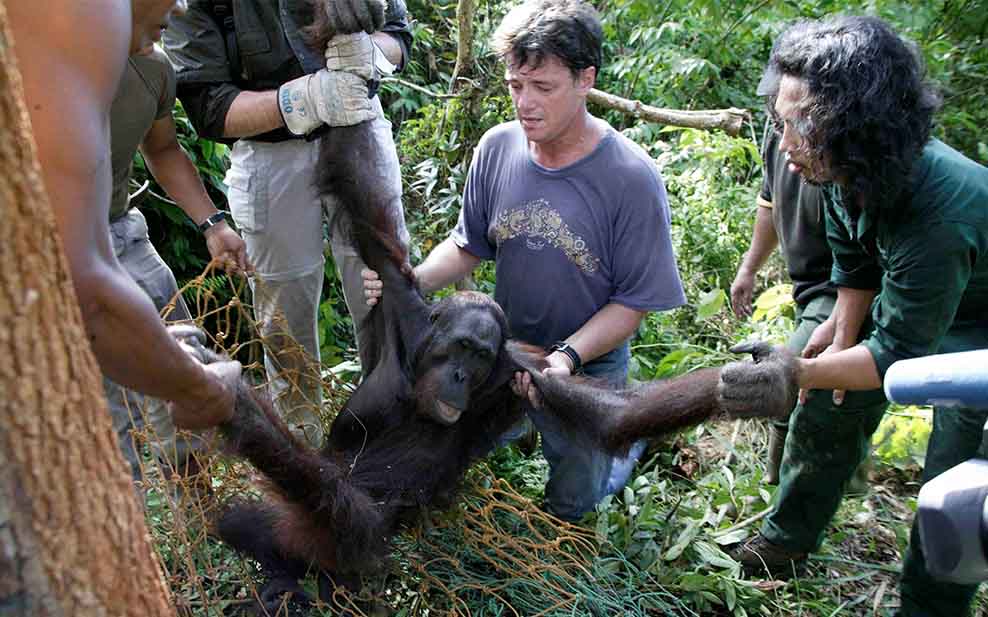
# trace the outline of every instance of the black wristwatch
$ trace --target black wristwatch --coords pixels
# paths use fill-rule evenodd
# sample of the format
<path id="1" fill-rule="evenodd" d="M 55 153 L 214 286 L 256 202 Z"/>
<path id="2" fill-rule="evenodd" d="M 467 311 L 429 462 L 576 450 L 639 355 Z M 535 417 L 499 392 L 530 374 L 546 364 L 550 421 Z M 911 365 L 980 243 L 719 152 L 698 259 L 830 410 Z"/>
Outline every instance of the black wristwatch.
<path id="1" fill-rule="evenodd" d="M 563 340 L 554 344 L 550 348 L 550 352 L 561 352 L 569 358 L 573 366 L 572 372 L 575 373 L 581 369 L 583 365 L 582 359 L 573 347 Z"/>
<path id="2" fill-rule="evenodd" d="M 200 232 L 204 233 L 212 227 L 226 220 L 226 212 L 221 210 L 220 210 L 210 216 L 197 226 Z"/>

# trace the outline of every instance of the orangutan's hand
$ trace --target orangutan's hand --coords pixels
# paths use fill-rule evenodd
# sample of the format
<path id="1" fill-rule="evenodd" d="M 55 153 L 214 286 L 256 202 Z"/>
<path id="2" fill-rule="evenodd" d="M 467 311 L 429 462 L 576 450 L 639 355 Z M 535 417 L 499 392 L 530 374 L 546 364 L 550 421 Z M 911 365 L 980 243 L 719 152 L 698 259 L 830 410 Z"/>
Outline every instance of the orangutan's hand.
<path id="1" fill-rule="evenodd" d="M 717 390 L 718 402 L 727 413 L 736 417 L 748 417 L 761 416 L 784 417 L 789 414 L 797 401 L 800 366 L 800 360 L 786 348 L 758 341 L 740 343 L 730 350 L 735 353 L 752 353 L 753 361 L 730 362 L 721 369 Z"/>

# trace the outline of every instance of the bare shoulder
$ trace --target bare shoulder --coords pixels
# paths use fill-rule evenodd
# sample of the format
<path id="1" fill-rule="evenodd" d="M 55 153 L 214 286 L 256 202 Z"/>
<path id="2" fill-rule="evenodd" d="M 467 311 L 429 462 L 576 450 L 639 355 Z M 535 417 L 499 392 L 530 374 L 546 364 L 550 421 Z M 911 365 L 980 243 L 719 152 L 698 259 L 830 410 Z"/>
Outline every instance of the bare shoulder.
<path id="1" fill-rule="evenodd" d="M 74 264 L 97 248 L 104 249 L 108 241 L 105 229 L 110 198 L 109 111 L 125 65 L 130 45 L 131 19 L 129 0 L 35 0 L 7 2 L 13 39 L 13 47 L 22 79 L 24 93 L 44 182 L 70 262 Z"/>
<path id="2" fill-rule="evenodd" d="M 97 102 L 112 101 L 127 56 L 130 43 L 131 14 L 129 0 L 48 0 L 37 2 L 8 2 L 7 7 L 14 40 L 14 50 L 24 82 L 26 98 L 32 113 L 49 111 L 44 108 L 47 99 L 56 98 L 44 91 L 55 89 L 55 94 L 63 96 L 68 100 L 93 97 Z"/>

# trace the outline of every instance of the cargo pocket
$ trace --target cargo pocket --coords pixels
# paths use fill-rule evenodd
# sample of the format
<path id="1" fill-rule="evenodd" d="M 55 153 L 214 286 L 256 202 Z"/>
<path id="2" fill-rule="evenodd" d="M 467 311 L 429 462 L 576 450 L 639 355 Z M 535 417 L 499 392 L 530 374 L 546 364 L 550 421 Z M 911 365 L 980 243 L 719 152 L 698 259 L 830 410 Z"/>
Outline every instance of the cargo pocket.
<path id="1" fill-rule="evenodd" d="M 109 227 L 114 253 L 119 260 L 123 261 L 126 257 L 126 253 L 136 244 L 143 242 L 149 242 L 148 229 L 144 215 L 137 208 L 132 208 L 117 219 L 110 221 Z"/>
<path id="2" fill-rule="evenodd" d="M 120 219 L 110 221 L 109 228 L 109 236 L 115 256 L 119 260 L 127 248 L 126 228 L 124 222 Z"/>
<path id="3" fill-rule="evenodd" d="M 264 231 L 267 225 L 268 216 L 267 209 L 267 200 L 259 177 L 238 168 L 230 168 L 223 181 L 227 186 L 227 198 L 232 216 L 239 230 L 249 233 L 258 233 Z"/>

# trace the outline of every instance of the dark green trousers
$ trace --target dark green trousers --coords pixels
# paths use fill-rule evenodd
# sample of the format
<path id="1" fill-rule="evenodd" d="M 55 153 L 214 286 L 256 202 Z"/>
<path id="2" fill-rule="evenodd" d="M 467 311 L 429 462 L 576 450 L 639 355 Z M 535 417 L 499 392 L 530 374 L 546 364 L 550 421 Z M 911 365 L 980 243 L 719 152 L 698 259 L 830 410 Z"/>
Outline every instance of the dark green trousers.
<path id="1" fill-rule="evenodd" d="M 857 467 L 868 453 L 870 440 L 887 405 L 881 390 L 862 392 L 848 392 L 841 407 L 833 405 L 830 391 L 815 391 L 805 405 L 797 405 L 790 419 L 790 426 L 780 471 L 780 482 L 773 509 L 762 526 L 761 533 L 770 541 L 795 551 L 812 552 L 819 548 L 826 528 L 840 504 L 845 488 Z M 905 556 L 900 587 L 902 602 L 900 617 L 962 617 L 967 614 L 978 585 L 959 585 L 935 580 L 927 572 L 918 529 L 914 521 L 910 543 Z M 933 428 L 928 445 L 922 479 L 924 483 L 967 459 L 988 453 L 982 445 L 983 426 L 988 418 L 988 410 L 934 408 Z M 988 347 L 988 330 L 981 325 L 966 329 L 952 328 L 938 353 L 948 353 Z M 826 319 L 833 307 L 833 299 L 812 300 L 798 316 L 799 326 L 793 340 L 804 330 L 807 338 L 814 327 Z M 802 348 L 796 341 L 790 340 L 791 349 Z"/>
<path id="2" fill-rule="evenodd" d="M 770 541 L 793 551 L 812 552 L 820 547 L 825 532 L 843 497 L 847 484 L 860 464 L 868 454 L 871 436 L 877 428 L 887 406 L 884 393 L 880 390 L 847 392 L 843 404 L 839 406 L 832 404 L 832 391 L 813 391 L 805 405 L 797 405 L 789 419 L 789 428 L 780 470 L 780 480 L 773 509 L 762 526 L 761 533 Z M 796 353 L 801 351 L 815 328 L 828 318 L 833 309 L 835 300 L 834 296 L 824 295 L 813 299 L 797 311 L 797 328 L 786 345 Z"/>

